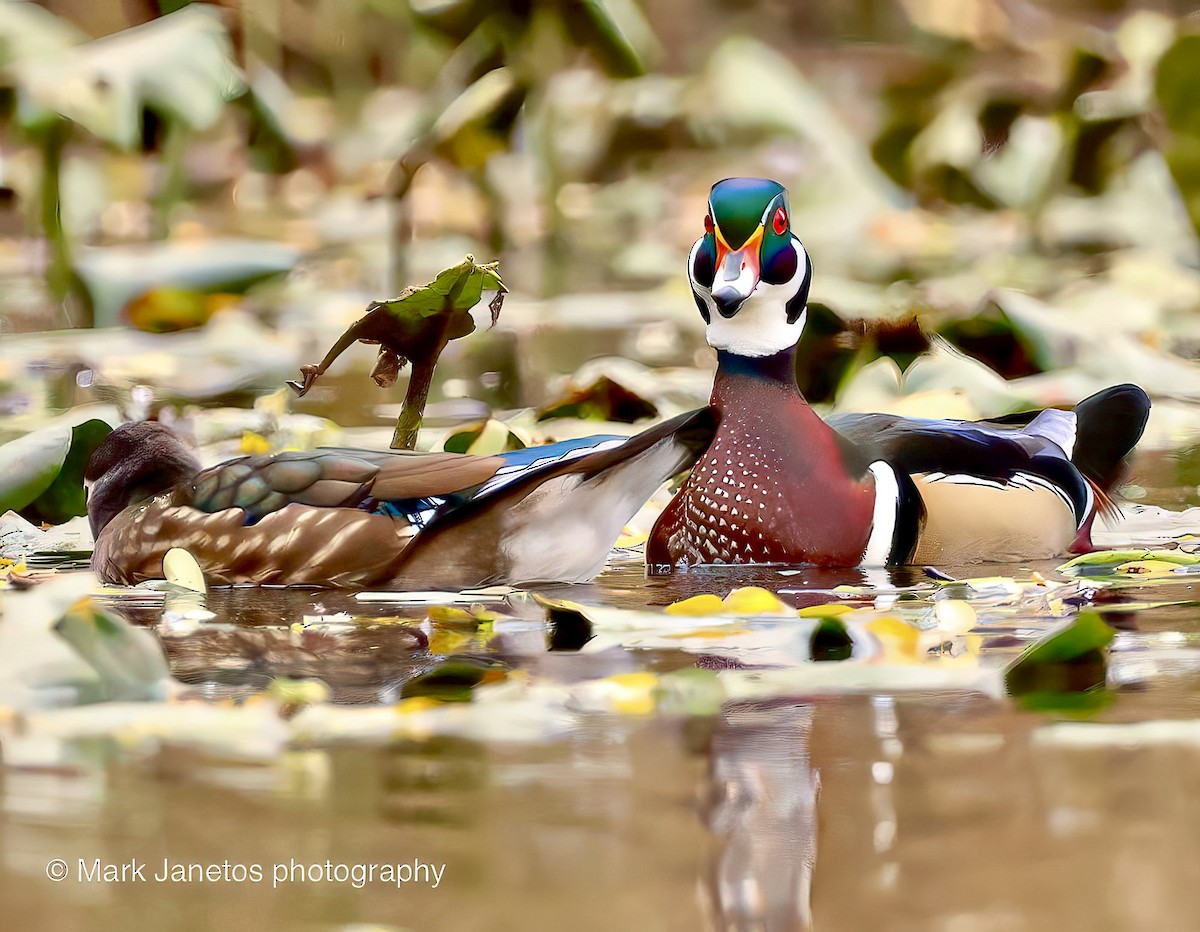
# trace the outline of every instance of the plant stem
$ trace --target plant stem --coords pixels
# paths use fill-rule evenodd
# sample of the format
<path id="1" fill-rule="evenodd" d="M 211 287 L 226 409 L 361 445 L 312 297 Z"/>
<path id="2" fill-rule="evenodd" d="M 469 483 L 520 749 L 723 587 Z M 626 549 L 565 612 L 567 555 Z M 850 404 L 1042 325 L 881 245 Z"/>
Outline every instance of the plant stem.
<path id="1" fill-rule="evenodd" d="M 52 301 L 67 317 L 67 324 L 72 324 L 66 303 L 71 293 L 73 276 L 70 249 L 62 222 L 60 190 L 62 160 L 69 130 L 67 120 L 57 118 L 44 132 L 42 148 L 43 168 L 41 183 L 41 214 L 43 233 L 47 240 L 50 254 L 46 272 L 47 286 Z"/>
<path id="2" fill-rule="evenodd" d="M 413 361 L 407 391 L 390 446 L 393 449 L 414 450 L 428 397 L 437 360 L 446 342 L 442 341 L 438 350 L 425 359 Z"/>
<path id="3" fill-rule="evenodd" d="M 182 201 L 186 192 L 187 182 L 183 161 L 186 148 L 187 132 L 179 120 L 169 116 L 164 116 L 165 124 L 160 163 L 163 173 L 160 185 L 152 200 L 153 210 L 153 236 L 157 239 L 166 239 L 170 231 L 170 214 L 175 205 Z"/>

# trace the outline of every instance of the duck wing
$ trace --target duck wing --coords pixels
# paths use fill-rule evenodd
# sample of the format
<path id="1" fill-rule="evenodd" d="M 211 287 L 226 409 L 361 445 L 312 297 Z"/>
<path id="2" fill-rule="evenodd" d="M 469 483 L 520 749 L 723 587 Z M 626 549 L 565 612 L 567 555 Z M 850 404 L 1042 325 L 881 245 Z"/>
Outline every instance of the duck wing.
<path id="1" fill-rule="evenodd" d="M 899 471 L 932 479 L 943 477 L 970 477 L 981 483 L 1004 485 L 1045 484 L 1067 501 L 1081 523 L 1093 505 L 1094 497 L 1090 485 L 1057 442 L 1022 427 L 972 421 L 909 418 L 886 414 L 837 415 L 829 419 L 830 426 L 864 448 L 874 459 L 883 460 Z"/>
<path id="2" fill-rule="evenodd" d="M 313 451 L 289 451 L 271 455 L 249 456 L 231 460 L 198 473 L 192 486 L 191 505 L 202 511 L 213 514 L 235 506 L 244 510 L 249 525 L 290 504 L 324 507 L 366 507 L 372 511 L 377 503 L 401 503 L 396 513 L 406 512 L 402 503 L 412 503 L 410 510 L 423 510 L 418 503 L 480 485 L 495 475 L 506 464 L 502 458 L 448 453 L 375 454 L 364 451 L 324 449 Z"/>
<path id="3" fill-rule="evenodd" d="M 452 509 L 478 496 L 490 496 L 507 485 L 560 464 L 621 446 L 628 438 L 612 435 L 599 435 L 489 456 L 405 451 L 374 451 L 346 448 L 325 448 L 314 451 L 294 451 L 236 458 L 200 472 L 192 484 L 190 505 L 210 515 L 235 507 L 244 510 L 246 524 L 253 524 L 291 504 L 325 508 L 354 508 L 400 518 L 420 528 L 440 510 Z"/>
<path id="4" fill-rule="evenodd" d="M 445 504 L 406 550 L 395 574 L 397 584 L 456 588 L 481 582 L 586 581 L 598 574 L 622 529 L 662 483 L 694 464 L 712 440 L 716 427 L 716 413 L 707 407 L 676 417 L 627 439 L 605 438 L 587 446 L 574 446 L 555 458 L 552 448 L 541 447 L 522 452 L 532 460 L 513 458 L 506 464 L 511 470 L 499 473 L 467 498 Z"/>
<path id="5" fill-rule="evenodd" d="M 1101 490 L 1111 489 L 1121 477 L 1127 458 L 1141 438 L 1150 412 L 1151 402 L 1146 392 L 1137 385 L 1126 383 L 1107 388 L 1088 397 L 1069 410 L 1044 409 L 1018 413 L 987 420 L 983 423 L 1029 429 L 1050 415 L 1056 415 L 1064 425 L 1065 442 L 1060 444 L 1083 474 Z"/>
<path id="6" fill-rule="evenodd" d="M 1003 484 L 1048 483 L 1069 501 L 1080 522 L 1088 515 L 1095 501 L 1093 489 L 1108 490 L 1119 479 L 1125 458 L 1141 437 L 1151 404 L 1143 389 L 1126 383 L 1096 393 L 1069 410 L 1042 409 L 978 421 L 909 418 L 885 414 L 842 414 L 829 417 L 828 424 L 873 455 L 910 474 L 967 476 Z"/>

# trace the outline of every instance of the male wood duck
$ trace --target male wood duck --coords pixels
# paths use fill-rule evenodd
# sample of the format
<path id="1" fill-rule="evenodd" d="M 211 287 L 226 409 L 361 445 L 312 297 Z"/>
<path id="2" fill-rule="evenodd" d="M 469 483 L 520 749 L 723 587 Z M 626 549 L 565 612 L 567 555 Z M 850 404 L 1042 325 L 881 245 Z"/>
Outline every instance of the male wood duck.
<path id="1" fill-rule="evenodd" d="M 599 436 L 491 456 L 335 449 L 243 457 L 203 470 L 181 439 L 159 422 L 137 422 L 119 426 L 95 452 L 84 475 L 89 485 L 88 511 L 96 543 L 91 565 L 102 579 L 126 585 L 163 576 L 162 558 L 173 546 L 190 550 L 211 583 L 456 589 L 499 583 L 588 580 L 600 571 L 622 528 L 662 482 L 690 466 L 713 437 L 714 417 L 704 409 L 674 418 L 630 438 Z"/>
<path id="2" fill-rule="evenodd" d="M 982 421 L 930 420 L 879 414 L 843 414 L 822 421 L 803 398 L 794 377 L 794 349 L 804 329 L 812 268 L 803 244 L 792 232 L 787 191 L 775 181 L 732 177 L 713 186 L 703 234 L 690 251 L 688 274 L 709 344 L 717 350 L 718 366 L 710 403 L 718 418 L 717 434 L 653 529 L 645 553 L 650 574 L 666 573 L 700 563 L 806 563 L 835 566 L 1022 560 L 1090 549 L 1090 532 L 1097 510 L 1112 507 L 1107 495 L 1144 428 L 1150 400 L 1137 385 L 1121 385 L 1099 392 L 1069 410 L 1049 409 Z"/>

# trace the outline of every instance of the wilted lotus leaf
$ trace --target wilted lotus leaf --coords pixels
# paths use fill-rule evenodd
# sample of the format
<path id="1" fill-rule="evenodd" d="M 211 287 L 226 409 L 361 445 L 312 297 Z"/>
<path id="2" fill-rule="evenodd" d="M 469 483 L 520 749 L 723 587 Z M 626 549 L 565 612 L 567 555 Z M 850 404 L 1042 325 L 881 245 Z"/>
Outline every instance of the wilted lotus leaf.
<path id="1" fill-rule="evenodd" d="M 391 446 L 402 449 L 414 449 L 436 362 L 448 342 L 468 335 L 475 330 L 475 323 L 469 312 L 480 300 L 484 290 L 495 290 L 496 294 L 489 306 L 493 326 L 498 318 L 507 289 L 500 276 L 497 262 L 479 263 L 469 254 L 462 263 L 443 271 L 427 285 L 406 288 L 397 298 L 371 303 L 363 315 L 338 340 L 319 364 L 301 366 L 302 380 L 287 382 L 299 395 L 303 396 L 344 350 L 356 342 L 380 345 L 380 356 L 372 375 L 380 385 L 390 385 L 402 367 L 411 361 L 412 371 L 404 404 Z"/>
<path id="2" fill-rule="evenodd" d="M 12 62 L 60 52 L 87 39 L 86 35 L 66 20 L 61 19 L 40 5 L 32 3 L 0 3 L 0 66 L 7 66 Z"/>
<path id="3" fill-rule="evenodd" d="M 1200 232 L 1200 105 L 1195 94 L 1195 88 L 1200 78 L 1200 35 L 1183 35 L 1165 53 L 1159 63 L 1156 78 L 1156 94 L 1172 136 L 1165 154 L 1167 163 L 1183 197 L 1193 227 Z"/>

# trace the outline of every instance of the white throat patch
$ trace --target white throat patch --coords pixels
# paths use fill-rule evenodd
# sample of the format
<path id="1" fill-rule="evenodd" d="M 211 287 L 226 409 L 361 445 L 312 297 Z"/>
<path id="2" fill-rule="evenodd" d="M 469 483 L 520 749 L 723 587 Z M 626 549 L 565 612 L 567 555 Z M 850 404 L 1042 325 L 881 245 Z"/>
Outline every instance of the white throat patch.
<path id="1" fill-rule="evenodd" d="M 711 296 L 711 290 L 691 280 L 691 271 L 700 242 L 694 246 L 689 259 L 689 279 L 694 290 L 707 307 L 710 319 L 706 331 L 706 341 L 714 348 L 747 357 L 763 357 L 776 354 L 793 346 L 800 340 L 806 321 L 807 307 L 792 324 L 788 322 L 786 305 L 799 291 L 807 274 L 807 257 L 797 240 L 798 261 L 796 274 L 786 283 L 775 285 L 760 281 L 732 318 L 727 319 L 721 316 Z"/>

